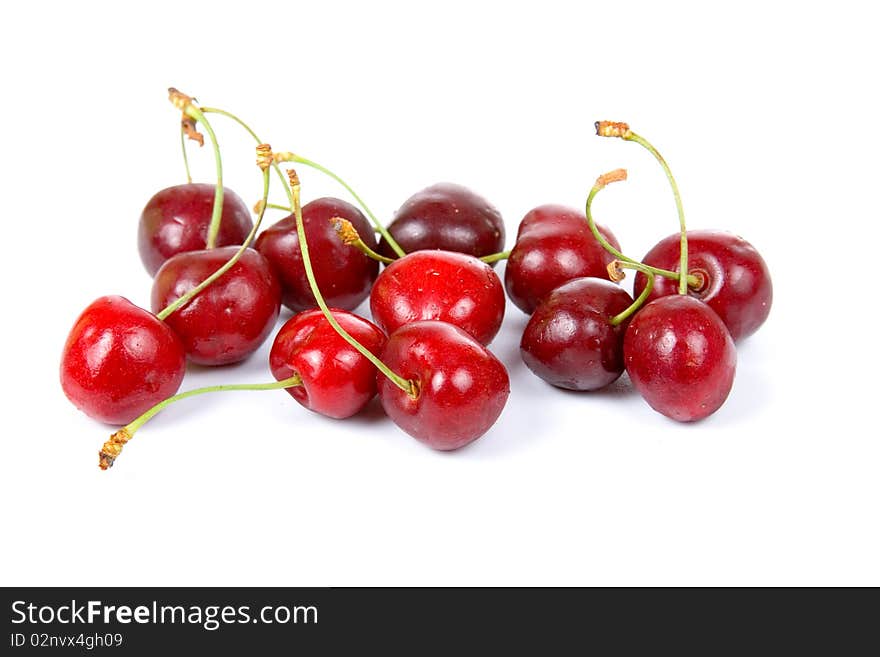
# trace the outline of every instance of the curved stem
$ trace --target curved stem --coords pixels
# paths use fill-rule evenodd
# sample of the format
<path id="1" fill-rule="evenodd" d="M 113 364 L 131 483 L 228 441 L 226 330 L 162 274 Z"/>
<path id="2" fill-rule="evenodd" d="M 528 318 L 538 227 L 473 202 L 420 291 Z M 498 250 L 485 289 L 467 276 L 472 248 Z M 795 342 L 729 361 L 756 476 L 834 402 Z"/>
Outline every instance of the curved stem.
<path id="1" fill-rule="evenodd" d="M 653 289 L 654 283 L 655 275 L 651 268 L 640 263 L 618 263 L 620 267 L 635 269 L 640 271 L 646 275 L 648 280 L 643 290 L 630 306 L 620 313 L 611 318 L 609 321 L 612 326 L 617 326 L 628 319 L 641 308 Z"/>
<path id="2" fill-rule="evenodd" d="M 290 154 L 290 161 L 300 163 L 315 169 L 332 178 L 345 188 L 368 215 L 377 231 L 380 233 L 398 257 L 404 257 L 406 254 L 383 224 L 377 218 L 356 192 L 341 178 L 336 174 L 322 165 L 308 159 L 295 154 Z"/>
<path id="3" fill-rule="evenodd" d="M 206 114 L 211 113 L 224 116 L 238 123 L 243 129 L 251 135 L 258 144 L 264 143 L 246 123 L 238 117 L 230 112 L 221 109 L 208 107 L 201 107 L 201 111 Z M 282 186 L 286 193 L 291 207 L 287 207 L 270 205 L 269 207 L 273 207 L 277 209 L 283 209 L 289 212 L 292 212 L 292 197 L 287 178 L 286 178 L 278 164 L 273 162 L 272 166 L 275 171 L 282 182 Z"/>
<path id="4" fill-rule="evenodd" d="M 229 384 L 208 386 L 187 391 L 174 395 L 160 402 L 115 433 L 104 444 L 99 454 L 99 466 L 105 470 L 112 466 L 124 446 L 145 423 L 169 405 L 178 401 L 203 394 L 222 391 L 245 390 L 270 390 L 291 388 L 302 384 L 300 376 L 296 374 L 286 379 L 264 384 Z"/>
<path id="5" fill-rule="evenodd" d="M 503 260 L 508 259 L 512 251 L 508 250 L 500 252 L 483 256 L 479 258 L 483 263 L 491 264 Z"/>
<path id="6" fill-rule="evenodd" d="M 212 250 L 215 246 L 222 216 L 223 202 L 224 193 L 223 182 L 222 163 L 219 146 L 215 133 L 204 115 L 194 103 L 190 102 L 182 109 L 186 115 L 203 125 L 210 139 L 214 155 L 216 172 L 216 182 L 214 204 L 206 241 L 206 248 Z"/>
<path id="7" fill-rule="evenodd" d="M 184 165 L 186 173 L 187 183 L 190 184 L 192 183 L 192 178 L 188 160 L 188 155 L 186 147 L 186 132 L 183 126 L 181 126 L 180 136 L 181 140 L 181 148 Z"/>
<path id="8" fill-rule="evenodd" d="M 317 284 L 310 258 L 308 245 L 302 215 L 299 184 L 295 182 L 291 186 L 293 194 L 293 205 L 298 237 L 304 269 L 312 292 L 318 305 L 327 321 L 341 337 L 366 358 L 390 380 L 402 390 L 413 397 L 417 396 L 418 390 L 414 383 L 396 374 L 375 355 L 341 327 L 330 311 Z M 291 174 L 295 176 L 291 169 Z"/>
<path id="9" fill-rule="evenodd" d="M 598 229 L 592 214 L 591 208 L 594 197 L 611 182 L 625 180 L 625 174 L 624 170 L 619 170 L 623 175 L 612 175 L 618 172 L 613 172 L 600 176 L 588 194 L 585 211 L 588 224 L 593 235 L 603 248 L 621 262 L 639 266 L 646 274 L 650 272 L 655 275 L 659 275 L 674 280 L 684 281 L 685 291 L 688 285 L 698 288 L 701 284 L 699 277 L 692 275 L 681 276 L 676 272 L 647 265 L 627 256 L 611 245 Z"/>
<path id="10" fill-rule="evenodd" d="M 621 138 L 627 141 L 635 142 L 645 148 L 652 154 L 662 167 L 671 186 L 678 214 L 681 234 L 680 251 L 680 270 L 682 274 L 679 279 L 679 294 L 686 294 L 689 282 L 688 277 L 688 247 L 684 212 L 678 186 L 666 161 L 652 144 L 636 133 L 630 131 Z"/>
<path id="11" fill-rule="evenodd" d="M 179 308 L 187 303 L 224 274 L 238 261 L 252 242 L 258 231 L 265 213 L 266 205 L 269 189 L 269 179 L 268 168 L 263 173 L 263 203 L 257 219 L 244 242 L 232 257 L 212 274 L 198 285 L 161 310 L 156 316 L 161 320 L 165 319 Z"/>

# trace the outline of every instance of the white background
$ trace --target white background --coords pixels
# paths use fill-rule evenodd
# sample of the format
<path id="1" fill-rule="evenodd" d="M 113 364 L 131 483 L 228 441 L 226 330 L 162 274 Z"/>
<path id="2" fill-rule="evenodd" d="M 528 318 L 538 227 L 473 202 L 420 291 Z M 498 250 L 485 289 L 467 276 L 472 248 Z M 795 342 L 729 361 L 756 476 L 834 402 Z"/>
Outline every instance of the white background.
<path id="1" fill-rule="evenodd" d="M 556 3 L 535 3 L 200 3 L 32 3 L 4 6 L 0 29 L 2 62 L 3 334 L 0 583 L 7 585 L 880 585 L 878 510 L 876 259 L 878 207 L 877 45 L 861 3 Z M 232 393 L 178 403 L 141 430 L 109 473 L 97 469 L 97 451 L 111 430 L 81 415 L 61 394 L 57 373 L 63 339 L 79 312 L 98 295 L 120 294 L 146 306 L 151 285 L 136 252 L 136 222 L 145 200 L 162 187 L 183 182 L 176 113 L 165 98 L 169 84 L 243 117 L 278 150 L 293 150 L 338 170 L 386 220 L 411 193 L 442 179 L 466 184 L 493 201 L 507 220 L 509 248 L 519 219 L 535 204 L 560 203 L 581 207 L 596 175 L 619 166 L 629 168 L 630 180 L 603 191 L 594 206 L 598 220 L 612 227 L 628 254 L 639 256 L 678 224 L 662 170 L 638 145 L 593 136 L 595 119 L 625 120 L 659 147 L 676 173 L 691 228 L 727 228 L 749 239 L 769 262 L 776 290 L 773 311 L 763 330 L 740 345 L 737 380 L 726 406 L 704 422 L 681 426 L 653 412 L 626 384 L 594 395 L 559 392 L 531 375 L 519 360 L 518 339 L 527 318 L 511 305 L 493 349 L 511 370 L 512 394 L 499 423 L 473 446 L 452 454 L 434 453 L 400 431 L 375 407 L 363 417 L 339 423 L 312 415 L 281 392 Z M 234 124 L 216 117 L 229 186 L 252 203 L 261 191 L 251 141 Z M 268 381 L 267 345 L 240 367 L 190 372 L 183 389 L 214 382 Z M 305 199 L 344 192 L 315 172 L 300 169 Z M 189 151 L 197 179 L 212 181 L 213 163 L 208 149 Z"/>

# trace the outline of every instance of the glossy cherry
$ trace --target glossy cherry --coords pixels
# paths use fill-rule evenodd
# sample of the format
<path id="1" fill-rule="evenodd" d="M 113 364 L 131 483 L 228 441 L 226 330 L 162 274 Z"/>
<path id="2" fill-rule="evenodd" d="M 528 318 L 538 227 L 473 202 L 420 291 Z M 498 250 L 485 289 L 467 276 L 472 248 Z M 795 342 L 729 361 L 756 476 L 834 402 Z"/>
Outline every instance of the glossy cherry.
<path id="1" fill-rule="evenodd" d="M 482 344 L 489 344 L 500 328 L 504 316 L 505 300 L 503 287 L 499 278 L 492 268 L 475 257 L 461 253 L 435 250 L 413 252 L 387 266 L 378 277 L 370 295 L 370 307 L 374 321 L 390 334 L 405 324 L 421 320 L 438 320 L 451 323 L 466 331 Z"/>
<path id="2" fill-rule="evenodd" d="M 756 249 L 744 239 L 731 233 L 712 230 L 688 231 L 688 272 L 700 279 L 699 287 L 688 287 L 688 294 L 706 303 L 719 315 L 735 342 L 754 333 L 766 320 L 772 304 L 772 283 L 767 265 Z M 676 233 L 662 240 L 647 253 L 643 260 L 646 265 L 678 272 L 680 255 L 680 235 Z M 649 300 L 677 293 L 678 280 L 657 276 Z M 646 284 L 645 274 L 637 273 L 634 283 L 634 293 L 639 294 Z"/>
<path id="3" fill-rule="evenodd" d="M 520 223 L 516 241 L 508 259 L 505 271 L 505 286 L 507 294 L 516 306 L 528 314 L 532 313 L 540 301 L 554 289 L 572 279 L 589 276 L 608 280 L 607 266 L 614 259 L 592 235 L 584 213 L 578 210 L 559 205 L 542 205 L 528 212 Z M 599 227 L 600 232 L 615 248 L 619 248 L 619 244 L 613 234 L 605 227 Z"/>
<path id="4" fill-rule="evenodd" d="M 532 372 L 554 386 L 574 390 L 597 390 L 616 380 L 623 373 L 623 338 L 628 320 L 615 325 L 610 321 L 633 304 L 633 298 L 616 284 L 606 280 L 590 277 L 585 277 L 572 280 L 555 289 L 539 304 L 525 328 L 520 345 L 522 359 Z"/>
<path id="5" fill-rule="evenodd" d="M 725 401 L 732 387 L 736 368 L 736 350 L 729 332 L 720 317 L 706 304 L 690 296 L 677 294 L 663 297 L 645 305 L 631 321 L 624 337 L 624 357 L 626 369 L 635 387 L 655 410 L 672 419 L 684 422 L 702 419 L 716 411 Z"/>
<path id="6" fill-rule="evenodd" d="M 62 354 L 60 376 L 62 388 L 71 402 L 90 417 L 109 424 L 124 425 L 163 399 L 175 393 L 183 380 L 185 369 L 185 357 L 183 347 L 178 337 L 167 325 L 152 314 L 120 296 L 104 296 L 91 303 L 77 319 L 67 338 Z"/>
<path id="7" fill-rule="evenodd" d="M 314 251 L 319 255 L 313 264 L 317 282 L 329 305 L 342 309 L 351 310 L 357 307 L 367 296 L 379 270 L 378 263 L 351 246 L 346 245 L 336 233 L 332 219 L 339 218 L 350 221 L 366 245 L 373 249 L 377 248 L 372 226 L 358 209 L 345 201 L 334 198 L 319 198 L 303 206 L 302 212 L 307 238 Z M 317 306 L 305 275 L 297 234 L 295 217 L 290 215 L 262 232 L 254 246 L 273 266 L 282 284 L 284 305 L 295 312 Z"/>
<path id="8" fill-rule="evenodd" d="M 503 251 L 505 242 L 505 229 L 502 217 L 496 208 L 485 199 L 467 188 L 454 183 L 438 183 L 416 193 L 402 205 L 387 228 L 390 233 L 406 253 L 429 249 L 437 249 L 459 252 L 479 257 Z M 387 257 L 397 257 L 383 238 L 378 247 L 378 252 Z"/>
<path id="9" fill-rule="evenodd" d="M 242 361 L 260 346 L 274 327 L 280 308 L 281 289 L 278 280 L 266 259 L 253 249 L 245 249 L 239 261 L 197 296 L 167 317 L 165 321 L 181 339 L 187 355 L 192 362 L 204 365 L 222 365 Z M 181 253 L 168 260 L 157 273 L 152 289 L 151 302 L 154 312 L 158 312 L 194 288 L 228 261 L 237 251 L 238 247 L 224 247 L 207 250 Z"/>
<path id="10" fill-rule="evenodd" d="M 294 315 L 280 329 L 274 341 L 269 358 L 272 374 L 279 382 L 297 374 L 302 381 L 299 386 L 286 389 L 304 407 L 329 417 L 340 419 L 349 417 L 360 411 L 375 395 L 377 390 L 376 367 L 337 333 L 318 308 Z M 347 332 L 373 353 L 381 353 L 387 338 L 382 330 L 367 320 L 344 310 L 331 309 L 334 318 Z"/>
<path id="11" fill-rule="evenodd" d="M 138 247 L 143 264 L 152 277 L 167 259 L 179 253 L 205 249 L 209 226 L 211 222 L 215 195 L 215 186 L 210 184 L 188 183 L 167 188 L 158 192 L 148 201 L 141 215 L 138 230 Z M 253 225 L 249 208 L 232 190 L 224 187 L 222 216 L 216 246 L 239 245 L 243 243 Z"/>
<path id="12" fill-rule="evenodd" d="M 404 326 L 391 334 L 381 356 L 382 361 L 397 374 L 414 383 L 418 392 L 415 397 L 402 390 L 382 374 L 378 374 L 378 393 L 384 410 L 395 423 L 413 437 L 437 450 L 455 450 L 482 436 L 496 421 L 503 409 L 510 391 L 508 374 L 503 364 L 487 349 L 458 327 L 440 321 L 419 321 Z"/>

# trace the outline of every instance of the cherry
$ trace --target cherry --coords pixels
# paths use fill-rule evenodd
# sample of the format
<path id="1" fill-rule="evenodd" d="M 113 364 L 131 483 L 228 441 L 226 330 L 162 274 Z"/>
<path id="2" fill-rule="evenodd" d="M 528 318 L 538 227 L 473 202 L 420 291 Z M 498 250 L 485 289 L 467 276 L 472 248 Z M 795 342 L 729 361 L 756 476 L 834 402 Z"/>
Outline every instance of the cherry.
<path id="1" fill-rule="evenodd" d="M 587 276 L 608 279 L 607 266 L 614 259 L 593 236 L 584 213 L 574 209 L 558 205 L 542 205 L 527 213 L 520 224 L 515 245 L 510 253 L 505 271 L 505 288 L 512 302 L 525 313 L 531 314 L 543 298 L 555 288 L 573 279 Z M 606 239 L 619 249 L 619 245 L 613 234 L 607 228 L 598 228 Z"/>
<path id="2" fill-rule="evenodd" d="M 156 193 L 147 203 L 141 215 L 138 230 L 138 246 L 141 258 L 146 269 L 153 277 L 167 259 L 179 253 L 204 249 L 206 247 L 215 196 L 215 184 L 188 183 L 167 188 Z M 253 226 L 249 209 L 238 195 L 224 187 L 221 221 L 216 240 L 216 246 L 237 245 L 242 244 Z"/>
<path id="3" fill-rule="evenodd" d="M 623 338 L 629 315 L 618 321 L 612 321 L 634 304 L 632 297 L 616 284 L 599 278 L 585 277 L 572 280 L 555 289 L 537 306 L 524 331 L 520 345 L 522 359 L 532 372 L 554 386 L 574 390 L 596 390 L 616 380 L 624 370 L 623 355 Z"/>
<path id="4" fill-rule="evenodd" d="M 124 425 L 161 400 L 175 393 L 183 380 L 185 369 L 185 357 L 182 344 L 174 332 L 155 316 L 120 296 L 104 296 L 91 303 L 77 319 L 67 338 L 62 355 L 60 373 L 61 385 L 67 397 L 81 410 L 94 419 L 110 424 Z"/>
<path id="5" fill-rule="evenodd" d="M 508 374 L 503 364 L 489 351 L 461 329 L 445 322 L 427 320 L 411 323 L 401 327 L 391 334 L 381 356 L 385 365 L 412 384 L 413 390 L 407 392 L 380 373 L 378 377 L 378 394 L 384 410 L 397 425 L 417 439 L 435 449 L 442 450 L 458 449 L 480 437 L 494 424 L 504 407 L 510 391 Z"/>
<path id="6" fill-rule="evenodd" d="M 344 244 L 335 231 L 332 219 L 341 218 L 350 221 L 368 247 L 375 249 L 376 243 L 374 232 L 368 221 L 358 209 L 345 201 L 333 198 L 320 198 L 303 206 L 302 211 L 308 240 L 322 256 L 315 263 L 315 275 L 329 305 L 348 310 L 356 308 L 367 296 L 378 273 L 378 263 L 357 250 Z M 281 282 L 283 304 L 294 312 L 317 306 L 306 278 L 298 243 L 295 218 L 292 214 L 262 232 L 254 246 L 272 265 Z"/>
<path id="7" fill-rule="evenodd" d="M 387 228 L 405 252 L 409 253 L 420 250 L 437 249 L 464 253 L 477 257 L 493 254 L 503 249 L 505 240 L 505 227 L 500 213 L 487 200 L 461 185 L 450 183 L 439 183 L 421 190 L 404 202 Z M 388 258 L 396 256 L 383 236 L 377 251 Z"/>
<path id="8" fill-rule="evenodd" d="M 473 256 L 450 251 L 431 250 L 413 252 L 387 266 L 378 277 L 370 295 L 370 307 L 374 321 L 390 334 L 405 324 L 420 320 L 439 320 L 451 323 L 462 328 L 482 344 L 489 344 L 500 328 L 504 316 L 505 296 L 500 279 L 491 267 Z"/>
<path id="9" fill-rule="evenodd" d="M 767 265 L 756 249 L 741 237 L 721 231 L 700 230 L 688 232 L 688 272 L 699 280 L 698 287 L 688 286 L 688 294 L 705 302 L 720 316 L 730 332 L 732 338 L 737 341 L 755 332 L 767 318 L 772 302 L 772 285 Z M 680 258 L 679 235 L 675 234 L 662 240 L 647 253 L 641 262 L 654 267 L 678 271 Z M 658 276 L 649 300 L 676 293 L 679 281 Z M 634 290 L 637 295 L 644 287 L 647 278 L 640 272 L 635 277 Z"/>
<path id="10" fill-rule="evenodd" d="M 249 248 L 243 250 L 239 260 L 227 271 L 202 292 L 164 319 L 182 340 L 187 355 L 192 362 L 204 365 L 220 365 L 239 362 L 256 350 L 269 335 L 279 314 L 281 290 L 278 280 L 266 259 L 255 250 Z M 169 306 L 189 292 L 233 257 L 238 250 L 235 246 L 182 253 L 171 258 L 161 267 L 154 280 L 151 295 L 151 303 L 154 313 Z"/>
<path id="11" fill-rule="evenodd" d="M 634 385 L 653 409 L 675 420 L 685 422 L 699 420 L 716 411 L 726 399 L 732 387 L 736 368 L 736 350 L 730 334 L 720 317 L 705 303 L 687 295 L 677 294 L 656 299 L 644 306 L 631 321 L 624 337 L 624 358 L 626 369 Z"/>
<path id="12" fill-rule="evenodd" d="M 339 419 L 350 417 L 360 411 L 375 395 L 377 390 L 376 367 L 339 335 L 317 308 L 294 315 L 279 330 L 269 355 L 269 361 L 273 376 L 280 381 L 297 375 L 302 384 L 287 389 L 291 396 L 308 409 L 329 417 Z M 387 338 L 379 328 L 367 320 L 343 310 L 333 309 L 331 313 L 339 324 L 369 350 L 376 353 L 381 352 Z"/>

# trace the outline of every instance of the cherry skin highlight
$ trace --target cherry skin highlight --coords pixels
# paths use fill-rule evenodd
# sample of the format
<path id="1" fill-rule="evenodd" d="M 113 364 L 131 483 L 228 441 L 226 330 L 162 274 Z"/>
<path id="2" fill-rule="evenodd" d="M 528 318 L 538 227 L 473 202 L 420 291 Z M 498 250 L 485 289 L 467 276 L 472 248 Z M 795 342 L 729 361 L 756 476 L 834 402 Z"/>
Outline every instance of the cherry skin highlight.
<path id="1" fill-rule="evenodd" d="M 286 389 L 290 395 L 306 408 L 331 418 L 342 419 L 356 414 L 377 394 L 377 368 L 339 335 L 317 308 L 294 315 L 280 329 L 274 341 L 269 358 L 272 374 L 279 381 L 298 375 L 302 381 L 302 385 Z M 372 353 L 380 354 L 386 342 L 386 337 L 382 330 L 367 320 L 344 310 L 331 309 L 334 318 L 343 328 Z"/>
<path id="2" fill-rule="evenodd" d="M 212 216 L 216 185 L 197 183 L 188 183 L 167 188 L 156 193 L 147 203 L 141 214 L 138 230 L 138 247 L 143 264 L 152 277 L 167 259 L 179 253 L 205 249 L 208 231 Z M 250 211 L 241 198 L 228 188 L 224 187 L 223 208 L 216 246 L 241 245 L 253 227 Z"/>
<path id="3" fill-rule="evenodd" d="M 182 344 L 174 332 L 154 315 L 119 296 L 104 296 L 91 303 L 77 319 L 67 338 L 62 355 L 60 373 L 61 385 L 68 399 L 91 418 L 113 425 L 125 425 L 159 402 L 177 392 L 185 374 L 185 356 Z"/>
<path id="4" fill-rule="evenodd" d="M 503 220 L 498 210 L 485 199 L 463 186 L 451 183 L 439 183 L 421 190 L 404 202 L 387 228 L 404 252 L 411 253 L 416 251 L 437 249 L 464 253 L 477 257 L 498 253 L 504 249 L 505 231 Z M 398 257 L 383 238 L 378 247 L 379 253 L 390 258 Z"/>
<path id="5" fill-rule="evenodd" d="M 484 345 L 490 343 L 500 328 L 504 316 L 505 300 L 504 292 L 500 279 L 490 266 L 472 256 L 456 252 L 435 250 L 413 252 L 387 266 L 378 277 L 370 295 L 371 312 L 375 322 L 390 334 L 405 324 L 421 320 L 438 320 L 451 323 L 463 329 Z"/>
<path id="6" fill-rule="evenodd" d="M 772 283 L 767 265 L 756 249 L 741 237 L 722 231 L 698 230 L 688 232 L 688 273 L 699 276 L 702 282 L 699 288 L 689 288 L 688 294 L 706 303 L 721 317 L 735 342 L 755 332 L 764 322 L 769 314 L 772 303 Z M 675 234 L 664 239 L 652 248 L 642 261 L 647 265 L 678 272 L 680 268 L 680 234 Z M 657 276 L 649 301 L 678 292 L 678 281 Z M 634 279 L 634 294 L 638 295 L 643 290 L 647 279 L 640 271 Z"/>
<path id="7" fill-rule="evenodd" d="M 165 321 L 180 338 L 190 361 L 202 365 L 222 365 L 242 361 L 259 347 L 269 335 L 279 314 L 281 290 L 280 285 L 269 263 L 255 250 L 248 248 L 231 268 L 194 298 L 167 317 Z M 151 302 L 154 312 L 158 312 L 194 288 L 218 269 L 234 255 L 239 247 L 231 246 L 178 254 L 165 263 L 155 277 L 151 295 Z"/>
<path id="8" fill-rule="evenodd" d="M 381 373 L 377 374 L 379 398 L 386 413 L 400 428 L 428 446 L 440 450 L 454 450 L 469 444 L 484 434 L 495 422 L 503 410 L 510 391 L 508 374 L 503 364 L 486 348 L 461 329 L 448 323 L 428 320 L 406 324 L 390 335 L 381 356 L 382 361 L 397 374 L 416 383 L 418 394 L 416 398 L 402 390 Z"/>
<path id="9" fill-rule="evenodd" d="M 342 200 L 328 197 L 317 199 L 303 206 L 302 213 L 307 239 L 310 247 L 318 256 L 313 263 L 315 277 L 328 305 L 347 310 L 355 309 L 368 295 L 379 270 L 379 264 L 355 248 L 344 244 L 336 233 L 331 219 L 338 217 L 350 221 L 365 244 L 375 250 L 376 242 L 372 226 L 357 208 Z M 307 281 L 300 251 L 295 217 L 290 215 L 262 232 L 256 241 L 255 247 L 272 265 L 282 284 L 284 305 L 295 312 L 316 307 L 317 303 Z"/>
<path id="10" fill-rule="evenodd" d="M 628 323 L 627 319 L 617 326 L 611 324 L 610 319 L 627 309 L 633 302 L 632 297 L 617 285 L 607 280 L 589 277 L 572 280 L 555 289 L 537 306 L 525 329 L 519 346 L 523 360 L 532 372 L 554 386 L 574 390 L 597 390 L 615 381 L 624 372 L 623 351 L 623 337 Z"/>
<path id="11" fill-rule="evenodd" d="M 520 223 L 516 242 L 508 259 L 505 271 L 505 288 L 512 302 L 525 313 L 531 314 L 543 298 L 556 288 L 572 279 L 589 276 L 609 280 L 607 266 L 614 259 L 593 236 L 583 212 L 560 205 L 542 205 L 528 212 Z M 598 227 L 603 236 L 618 250 L 619 244 L 613 234 L 605 227 Z"/>
<path id="12" fill-rule="evenodd" d="M 669 295 L 648 303 L 632 318 L 624 337 L 624 359 L 627 371 L 635 387 L 653 409 L 670 418 L 683 422 L 699 420 L 715 412 L 725 401 L 732 387 L 736 368 L 736 350 L 729 332 L 720 317 L 705 303 L 686 295 Z"/>

